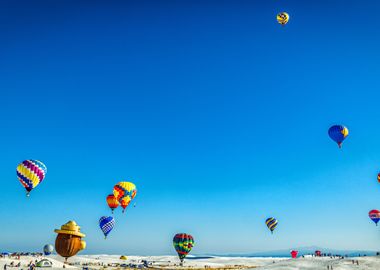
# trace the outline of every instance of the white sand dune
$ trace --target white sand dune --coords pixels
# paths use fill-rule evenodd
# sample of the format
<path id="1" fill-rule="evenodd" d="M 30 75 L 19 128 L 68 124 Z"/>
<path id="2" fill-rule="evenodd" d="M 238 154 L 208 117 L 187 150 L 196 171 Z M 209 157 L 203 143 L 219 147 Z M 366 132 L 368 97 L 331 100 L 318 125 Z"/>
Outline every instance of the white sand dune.
<path id="1" fill-rule="evenodd" d="M 212 257 L 214 258 L 194 259 L 187 259 L 183 268 L 205 268 L 205 266 L 213 268 L 220 268 L 239 265 L 247 268 L 251 267 L 256 269 L 265 270 L 316 270 L 327 269 L 328 266 L 332 266 L 334 270 L 352 270 L 350 269 L 376 270 L 380 269 L 380 257 L 364 257 L 341 259 L 332 259 L 328 257 L 318 258 L 310 257 L 293 259 L 287 258 L 259 258 L 255 257 L 251 258 L 241 257 Z M 142 260 L 146 260 L 152 262 L 152 266 L 156 268 L 169 269 L 181 269 L 177 256 L 129 256 L 127 261 L 123 261 L 119 259 L 120 255 L 80 255 L 69 259 L 69 262 L 75 265 L 67 265 L 66 268 L 77 269 L 81 269 L 83 265 L 88 265 L 92 269 L 100 269 L 104 266 L 112 263 L 139 264 Z M 27 270 L 29 262 L 42 259 L 43 257 L 38 258 L 29 256 L 21 257 L 20 261 L 10 258 L 0 258 L 0 270 L 2 270 L 5 264 L 9 266 L 12 261 L 16 264 L 21 261 L 21 267 L 8 267 L 8 270 Z M 53 269 L 62 269 L 64 259 L 56 255 L 45 257 L 53 262 Z M 352 263 L 352 260 L 359 260 L 359 265 Z"/>

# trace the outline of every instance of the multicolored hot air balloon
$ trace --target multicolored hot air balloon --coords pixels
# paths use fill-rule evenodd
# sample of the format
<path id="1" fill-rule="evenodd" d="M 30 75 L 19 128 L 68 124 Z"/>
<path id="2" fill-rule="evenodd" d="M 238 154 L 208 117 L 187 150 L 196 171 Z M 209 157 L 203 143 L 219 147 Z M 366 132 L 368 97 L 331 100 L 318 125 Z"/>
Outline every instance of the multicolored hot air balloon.
<path id="1" fill-rule="evenodd" d="M 184 233 L 179 233 L 175 235 L 173 239 L 173 244 L 176 251 L 177 252 L 181 262 L 181 265 L 183 265 L 183 261 L 184 259 L 191 250 L 194 245 L 194 240 L 192 236 L 188 234 Z"/>
<path id="2" fill-rule="evenodd" d="M 332 140 L 336 142 L 341 149 L 342 145 L 342 144 L 346 137 L 347 137 L 349 133 L 348 128 L 342 125 L 335 125 L 331 127 L 330 127 L 328 131 L 328 134 Z"/>
<path id="3" fill-rule="evenodd" d="M 285 12 L 282 12 L 278 13 L 276 17 L 279 24 L 283 25 L 283 26 L 288 23 L 289 19 L 289 14 Z"/>
<path id="4" fill-rule="evenodd" d="M 373 211 L 372 209 L 369 213 L 369 217 L 376 225 L 376 227 L 380 219 L 380 211 L 375 209 Z"/>
<path id="5" fill-rule="evenodd" d="M 298 251 L 296 250 L 291 250 L 291 252 L 290 253 L 292 258 L 296 258 L 298 254 Z"/>
<path id="6" fill-rule="evenodd" d="M 113 214 L 114 209 L 116 209 L 119 205 L 119 203 L 115 196 L 112 194 L 111 194 L 107 196 L 106 200 L 108 205 L 112 212 Z"/>
<path id="7" fill-rule="evenodd" d="M 123 209 L 122 213 L 123 212 L 124 213 L 126 208 L 130 203 L 131 202 L 131 198 L 129 196 L 125 196 L 127 197 L 122 198 L 120 202 L 120 204 Z"/>
<path id="8" fill-rule="evenodd" d="M 105 240 L 110 232 L 111 232 L 115 225 L 115 219 L 111 216 L 105 217 L 107 216 L 104 216 L 100 218 L 99 222 L 99 226 L 103 232 L 105 238 Z"/>
<path id="9" fill-rule="evenodd" d="M 29 196 L 29 193 L 38 185 L 42 182 L 45 177 L 47 172 L 47 168 L 41 161 L 35 160 L 24 160 L 24 161 L 20 163 L 17 167 L 16 171 L 18 179 L 27 191 L 27 196 Z"/>
<path id="10" fill-rule="evenodd" d="M 46 244 L 48 245 L 45 245 L 43 249 L 44 255 L 47 255 L 45 256 L 52 254 L 53 250 L 54 252 L 54 247 L 50 244 Z"/>
<path id="11" fill-rule="evenodd" d="M 273 235 L 273 232 L 277 226 L 278 224 L 278 223 L 277 219 L 276 219 L 272 217 L 271 217 L 267 219 L 266 220 L 265 222 L 267 226 Z"/>
<path id="12" fill-rule="evenodd" d="M 137 193 L 136 185 L 130 182 L 120 182 L 114 186 L 113 194 L 120 203 L 121 201 L 121 199 L 128 196 L 132 199 L 134 199 Z"/>

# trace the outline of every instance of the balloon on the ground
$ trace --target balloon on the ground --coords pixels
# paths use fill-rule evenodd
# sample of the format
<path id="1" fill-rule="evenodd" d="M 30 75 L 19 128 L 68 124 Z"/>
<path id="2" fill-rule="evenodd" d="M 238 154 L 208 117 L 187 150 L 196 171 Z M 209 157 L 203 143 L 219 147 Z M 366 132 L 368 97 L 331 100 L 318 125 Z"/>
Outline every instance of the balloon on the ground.
<path id="1" fill-rule="evenodd" d="M 334 125 L 330 127 L 328 131 L 328 134 L 332 140 L 336 142 L 341 149 L 342 145 L 342 144 L 346 137 L 347 137 L 349 133 L 348 128 L 342 125 Z"/>
<path id="2" fill-rule="evenodd" d="M 58 254 L 65 258 L 66 262 L 69 257 L 74 256 L 80 251 L 86 248 L 86 242 L 82 239 L 86 235 L 80 232 L 80 228 L 75 221 L 70 221 L 60 227 L 62 228 L 53 230 L 58 234 L 56 238 L 55 245 L 55 249 Z"/>
<path id="3" fill-rule="evenodd" d="M 99 226 L 103 232 L 103 233 L 106 239 L 108 235 L 111 232 L 115 225 L 115 219 L 111 216 L 105 217 L 107 216 L 104 216 L 100 218 L 99 222 Z"/>
<path id="4" fill-rule="evenodd" d="M 298 251 L 296 250 L 292 250 L 290 253 L 292 258 L 296 258 L 298 254 Z"/>
<path id="5" fill-rule="evenodd" d="M 123 213 L 124 213 L 127 207 L 130 203 L 131 202 L 131 198 L 129 196 L 125 196 L 127 197 L 122 198 L 120 202 L 120 204 L 123 209 Z"/>
<path id="6" fill-rule="evenodd" d="M 116 209 L 119 205 L 119 203 L 115 196 L 112 194 L 111 194 L 107 196 L 106 200 L 108 205 L 112 212 L 113 214 L 114 209 Z"/>
<path id="7" fill-rule="evenodd" d="M 182 265 L 184 259 L 188 254 L 191 250 L 194 245 L 194 240 L 192 236 L 188 234 L 184 233 L 179 233 L 175 235 L 173 239 L 173 244 L 176 251 L 177 252 L 180 259 Z"/>
<path id="8" fill-rule="evenodd" d="M 35 160 L 24 160 L 24 161 L 20 163 L 17 167 L 16 171 L 18 179 L 27 191 L 27 196 L 29 196 L 29 193 L 44 180 L 45 177 L 47 172 L 47 168 L 41 161 Z"/>
<path id="9" fill-rule="evenodd" d="M 122 260 L 127 260 L 127 256 L 123 255 L 122 256 L 121 255 L 119 259 Z"/>
<path id="10" fill-rule="evenodd" d="M 271 232 L 272 234 L 275 229 L 277 227 L 278 223 L 277 219 L 276 219 L 272 217 L 271 217 L 267 219 L 266 220 L 265 222 L 268 228 Z"/>
<path id="11" fill-rule="evenodd" d="M 44 255 L 48 255 L 52 254 L 53 250 L 54 252 L 54 247 L 50 244 L 46 244 L 48 245 L 45 245 L 43 249 Z"/>
<path id="12" fill-rule="evenodd" d="M 284 25 L 288 23 L 289 19 L 289 14 L 285 12 L 281 12 L 277 14 L 277 17 L 276 17 L 279 24 Z"/>
<path id="13" fill-rule="evenodd" d="M 372 209 L 369 213 L 369 216 L 370 218 L 376 225 L 377 226 L 380 219 L 380 211 L 375 209 L 373 211 Z"/>
<path id="14" fill-rule="evenodd" d="M 113 194 L 120 203 L 121 201 L 121 199 L 128 196 L 132 199 L 134 199 L 137 193 L 136 185 L 130 182 L 120 182 L 114 186 Z"/>

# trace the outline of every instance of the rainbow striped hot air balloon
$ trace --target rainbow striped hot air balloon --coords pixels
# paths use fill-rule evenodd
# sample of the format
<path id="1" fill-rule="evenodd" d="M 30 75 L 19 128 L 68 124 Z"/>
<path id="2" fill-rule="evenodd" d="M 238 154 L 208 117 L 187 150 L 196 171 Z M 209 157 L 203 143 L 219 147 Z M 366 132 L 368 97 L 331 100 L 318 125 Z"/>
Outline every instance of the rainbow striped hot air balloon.
<path id="1" fill-rule="evenodd" d="M 192 236 L 188 234 L 184 233 L 179 233 L 175 235 L 173 239 L 173 245 L 180 259 L 182 266 L 184 258 L 186 257 L 191 250 L 194 245 L 194 240 Z"/>
<path id="2" fill-rule="evenodd" d="M 273 232 L 277 226 L 278 224 L 278 223 L 277 219 L 276 219 L 272 217 L 271 217 L 267 219 L 266 220 L 265 222 L 268 228 L 271 232 L 273 235 Z"/>
<path id="3" fill-rule="evenodd" d="M 27 191 L 27 196 L 29 196 L 29 193 L 38 185 L 43 181 L 45 177 L 47 172 L 47 168 L 41 161 L 35 160 L 24 160 L 24 161 L 20 163 L 17 167 L 16 171 L 18 179 Z"/>
<path id="4" fill-rule="evenodd" d="M 369 215 L 369 217 L 376 225 L 376 227 L 380 219 L 380 211 L 375 209 L 373 210 L 371 210 L 368 215 Z"/>
<path id="5" fill-rule="evenodd" d="M 328 129 L 328 134 L 332 140 L 336 142 L 341 149 L 342 145 L 342 144 L 346 137 L 347 137 L 349 133 L 348 128 L 342 125 L 334 125 Z"/>

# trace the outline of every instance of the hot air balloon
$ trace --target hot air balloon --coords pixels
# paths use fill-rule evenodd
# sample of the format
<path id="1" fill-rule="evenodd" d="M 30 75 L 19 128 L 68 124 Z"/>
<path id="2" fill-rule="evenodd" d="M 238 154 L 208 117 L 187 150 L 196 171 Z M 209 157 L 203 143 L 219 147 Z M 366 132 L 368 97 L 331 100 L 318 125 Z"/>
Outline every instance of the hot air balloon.
<path id="1" fill-rule="evenodd" d="M 99 225 L 105 237 L 105 240 L 110 232 L 111 232 L 115 225 L 115 219 L 111 216 L 105 217 L 107 216 L 102 216 L 99 221 Z"/>
<path id="2" fill-rule="evenodd" d="M 265 222 L 267 226 L 273 235 L 273 232 L 277 226 L 278 222 L 275 218 L 271 217 L 267 219 L 266 220 Z"/>
<path id="3" fill-rule="evenodd" d="M 122 213 L 123 212 L 124 213 L 126 208 L 130 203 L 131 202 L 131 198 L 128 196 L 124 197 L 123 197 L 120 202 L 120 204 L 123 209 Z"/>
<path id="4" fill-rule="evenodd" d="M 334 125 L 328 129 L 328 134 L 332 140 L 336 142 L 341 149 L 342 145 L 342 144 L 346 137 L 347 137 L 349 133 L 348 128 L 342 125 Z"/>
<path id="5" fill-rule="evenodd" d="M 290 253 L 292 258 L 296 258 L 298 254 L 298 251 L 296 250 L 292 250 Z"/>
<path id="6" fill-rule="evenodd" d="M 119 205 L 119 203 L 115 196 L 112 194 L 111 194 L 107 196 L 106 200 L 108 205 L 112 212 L 113 214 L 114 209 L 116 209 Z"/>
<path id="7" fill-rule="evenodd" d="M 279 13 L 278 13 L 276 18 L 277 18 L 278 23 L 284 26 L 284 25 L 288 23 L 289 19 L 289 14 L 285 12 L 281 12 Z"/>
<path id="8" fill-rule="evenodd" d="M 369 212 L 369 216 L 370 218 L 376 225 L 376 227 L 380 219 L 380 211 L 375 209 L 376 210 L 372 210 Z"/>
<path id="9" fill-rule="evenodd" d="M 184 259 L 191 250 L 194 245 L 194 240 L 192 236 L 188 234 L 184 233 L 179 233 L 175 235 L 173 239 L 173 244 L 176 251 L 177 252 L 181 262 L 181 266 L 183 265 L 183 261 Z"/>
<path id="10" fill-rule="evenodd" d="M 50 244 L 46 244 L 48 245 L 45 245 L 43 249 L 44 255 L 48 255 L 52 254 L 53 250 L 54 252 L 54 247 Z"/>
<path id="11" fill-rule="evenodd" d="M 380 173 L 378 173 L 377 178 L 377 179 L 380 184 Z"/>
<path id="12" fill-rule="evenodd" d="M 133 200 L 135 197 L 137 193 L 137 191 L 136 187 L 133 183 L 129 182 L 120 182 L 114 186 L 113 194 L 120 203 L 121 201 L 121 199 L 128 196 Z"/>
<path id="13" fill-rule="evenodd" d="M 58 254 L 65 258 L 66 262 L 69 257 L 74 256 L 80 251 L 86 248 L 86 242 L 82 238 L 86 236 L 80 232 L 80 228 L 75 221 L 70 221 L 60 227 L 62 228 L 60 229 L 53 230 L 58 234 L 56 238 L 55 245 L 55 249 Z"/>
<path id="14" fill-rule="evenodd" d="M 42 182 L 45 177 L 47 172 L 47 168 L 41 161 L 35 160 L 24 160 L 24 161 L 20 163 L 17 167 L 16 171 L 18 179 L 27 191 L 27 196 L 29 196 L 29 193 L 38 185 Z"/>
<path id="15" fill-rule="evenodd" d="M 321 257 L 321 253 L 322 254 L 320 250 L 316 250 L 315 253 L 314 253 L 316 257 Z"/>

